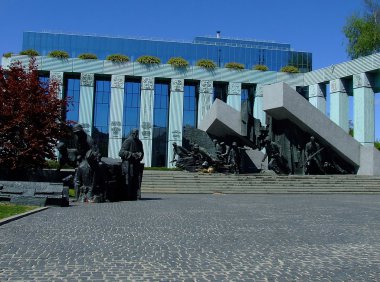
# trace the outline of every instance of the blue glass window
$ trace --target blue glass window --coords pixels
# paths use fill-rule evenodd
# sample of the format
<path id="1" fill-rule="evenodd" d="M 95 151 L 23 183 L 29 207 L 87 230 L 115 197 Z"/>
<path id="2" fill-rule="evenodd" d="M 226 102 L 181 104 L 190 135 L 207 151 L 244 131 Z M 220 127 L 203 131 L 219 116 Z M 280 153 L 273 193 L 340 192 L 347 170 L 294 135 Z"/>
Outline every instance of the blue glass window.
<path id="1" fill-rule="evenodd" d="M 154 101 L 153 130 L 152 153 L 152 167 L 162 167 L 166 166 L 167 155 L 168 127 L 168 120 L 169 98 L 169 85 L 162 83 L 156 83 L 155 86 Z"/>
<path id="2" fill-rule="evenodd" d="M 71 122 L 78 123 L 79 117 L 79 113 L 80 91 L 80 79 L 78 78 L 69 78 L 66 80 L 65 87 L 65 91 L 64 96 L 67 98 L 68 102 L 68 106 L 66 114 L 66 120 Z"/>
<path id="3" fill-rule="evenodd" d="M 95 142 L 98 146 L 100 152 L 102 156 L 107 157 L 108 155 L 109 128 L 109 119 L 110 105 L 111 85 L 110 80 L 102 79 L 97 79 L 95 84 L 94 111 L 93 125 L 92 136 Z"/>
<path id="4" fill-rule="evenodd" d="M 196 127 L 197 115 L 197 103 L 196 90 L 196 86 L 192 85 L 185 85 L 184 90 L 184 94 L 183 115 L 183 125 L 184 127 L 188 126 L 192 127 Z"/>
<path id="5" fill-rule="evenodd" d="M 127 138 L 130 132 L 134 128 L 139 128 L 140 116 L 140 101 L 141 83 L 132 81 L 126 81 L 124 87 L 124 94 L 123 117 L 123 139 Z"/>

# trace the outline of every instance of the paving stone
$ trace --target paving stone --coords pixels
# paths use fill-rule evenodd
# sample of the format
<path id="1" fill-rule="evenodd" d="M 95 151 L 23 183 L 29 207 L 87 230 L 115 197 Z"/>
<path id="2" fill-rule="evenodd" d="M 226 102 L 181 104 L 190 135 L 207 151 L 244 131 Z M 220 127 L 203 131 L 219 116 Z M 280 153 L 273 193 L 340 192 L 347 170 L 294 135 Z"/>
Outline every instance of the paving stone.
<path id="1" fill-rule="evenodd" d="M 0 227 L 0 281 L 14 280 L 60 281 L 214 281 L 380 281 L 380 195 L 163 195 L 142 195 L 151 200 L 131 202 L 92 204 L 75 204 L 67 208 L 55 207 L 6 224 Z"/>

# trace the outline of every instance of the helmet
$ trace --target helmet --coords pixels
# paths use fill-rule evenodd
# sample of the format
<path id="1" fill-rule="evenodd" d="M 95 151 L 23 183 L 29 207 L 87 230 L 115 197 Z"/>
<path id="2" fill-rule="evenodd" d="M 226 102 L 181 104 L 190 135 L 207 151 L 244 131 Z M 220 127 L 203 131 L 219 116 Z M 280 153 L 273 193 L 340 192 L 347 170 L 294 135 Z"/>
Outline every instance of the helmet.
<path id="1" fill-rule="evenodd" d="M 74 133 L 76 132 L 83 131 L 83 126 L 80 124 L 75 124 L 72 129 Z"/>

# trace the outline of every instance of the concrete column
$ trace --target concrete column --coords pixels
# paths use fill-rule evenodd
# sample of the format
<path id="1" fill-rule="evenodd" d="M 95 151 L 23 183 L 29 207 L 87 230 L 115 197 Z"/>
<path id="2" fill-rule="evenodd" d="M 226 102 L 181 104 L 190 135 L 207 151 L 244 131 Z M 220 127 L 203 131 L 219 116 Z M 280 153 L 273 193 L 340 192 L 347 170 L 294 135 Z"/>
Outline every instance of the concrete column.
<path id="1" fill-rule="evenodd" d="M 241 110 L 241 83 L 230 82 L 228 86 L 227 100 L 227 104 L 235 109 L 240 112 Z"/>
<path id="2" fill-rule="evenodd" d="M 198 105 L 198 120 L 197 124 L 199 125 L 209 110 L 213 102 L 213 82 L 204 80 L 200 82 L 199 94 Z"/>
<path id="3" fill-rule="evenodd" d="M 79 115 L 79 123 L 82 124 L 84 130 L 88 135 L 92 134 L 93 110 L 94 106 L 94 74 L 86 73 L 81 73 L 80 86 L 80 92 Z"/>
<path id="4" fill-rule="evenodd" d="M 55 72 L 51 71 L 50 74 L 49 80 L 52 81 L 54 80 L 58 82 L 59 86 L 58 95 L 59 99 L 62 99 L 63 97 L 63 72 Z"/>
<path id="5" fill-rule="evenodd" d="M 110 109 L 109 132 L 108 155 L 111 158 L 119 158 L 119 153 L 122 143 L 122 126 L 123 116 L 124 94 L 124 85 L 125 79 L 124 75 L 112 75 L 111 80 L 111 86 Z"/>
<path id="6" fill-rule="evenodd" d="M 253 114 L 254 118 L 259 119 L 261 123 L 262 127 L 266 125 L 266 114 L 263 110 L 263 84 L 257 84 L 254 99 L 254 103 Z"/>
<path id="7" fill-rule="evenodd" d="M 354 138 L 362 144 L 369 146 L 373 146 L 375 138 L 375 97 L 373 89 L 371 85 L 371 80 L 368 73 L 364 73 L 353 75 L 353 88 L 354 110 Z"/>
<path id="8" fill-rule="evenodd" d="M 344 82 L 340 79 L 335 79 L 330 82 L 330 119 L 348 133 L 349 131 L 349 101 L 347 93 L 347 89 Z"/>
<path id="9" fill-rule="evenodd" d="M 325 114 L 326 114 L 326 85 L 324 84 L 315 84 L 309 86 L 309 102 L 315 107 Z"/>
<path id="10" fill-rule="evenodd" d="M 154 100 L 154 77 L 143 77 L 141 83 L 141 92 L 140 125 L 140 138 L 142 142 L 144 151 L 144 157 L 143 161 L 146 167 L 151 167 L 152 159 L 152 150 L 153 128 L 153 122 Z"/>
<path id="11" fill-rule="evenodd" d="M 175 142 L 180 146 L 182 146 L 183 122 L 183 114 L 184 92 L 184 79 L 172 79 L 171 82 L 170 94 L 169 115 L 168 147 L 167 160 L 167 167 L 175 167 L 175 165 L 171 162 L 173 158 L 173 148 L 172 143 Z"/>

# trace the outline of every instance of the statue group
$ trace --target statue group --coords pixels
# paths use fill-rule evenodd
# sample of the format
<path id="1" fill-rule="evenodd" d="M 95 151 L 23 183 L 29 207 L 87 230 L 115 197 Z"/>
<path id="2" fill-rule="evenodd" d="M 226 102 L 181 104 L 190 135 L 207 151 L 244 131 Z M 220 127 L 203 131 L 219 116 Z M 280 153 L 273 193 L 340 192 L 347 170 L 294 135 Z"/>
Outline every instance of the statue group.
<path id="1" fill-rule="evenodd" d="M 136 200 L 141 198 L 141 183 L 144 165 L 140 162 L 142 161 L 144 154 L 142 143 L 138 137 L 138 129 L 133 129 L 128 137 L 123 143 L 119 153 L 122 161 L 121 163 L 111 159 L 102 158 L 96 145 L 91 137 L 83 129 L 82 125 L 76 124 L 72 129 L 74 136 L 74 148 L 68 149 L 64 143 L 58 144 L 57 148 L 59 152 L 59 169 L 66 164 L 76 167 L 75 175 L 73 178 L 76 200 L 80 202 L 93 202 L 97 203 L 106 201 L 125 200 Z"/>
<path id="2" fill-rule="evenodd" d="M 205 149 L 201 147 L 196 143 L 192 144 L 190 151 L 179 145 L 176 142 L 172 143 L 173 149 L 173 158 L 172 162 L 178 167 L 185 170 L 195 172 L 193 171 L 213 172 L 218 171 L 231 172 L 235 174 L 239 174 L 241 169 L 241 152 L 242 148 L 237 147 L 237 142 L 234 141 L 230 146 L 225 144 L 225 142 L 220 142 L 216 139 L 213 140 L 215 154 L 213 155 Z"/>

